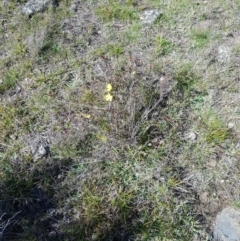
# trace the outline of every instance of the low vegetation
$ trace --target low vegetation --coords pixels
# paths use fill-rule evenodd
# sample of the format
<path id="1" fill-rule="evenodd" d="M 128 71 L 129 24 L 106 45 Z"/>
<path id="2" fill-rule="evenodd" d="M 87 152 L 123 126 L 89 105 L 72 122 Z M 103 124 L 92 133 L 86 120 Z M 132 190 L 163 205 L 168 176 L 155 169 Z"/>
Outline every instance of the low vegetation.
<path id="1" fill-rule="evenodd" d="M 175 0 L 161 1 L 157 0 L 81 1 L 80 5 L 75 1 L 62 0 L 57 8 L 52 7 L 29 18 L 19 14 L 23 1 L 0 2 L 0 60 L 0 240 L 63 240 L 160 241 L 212 240 L 212 224 L 216 215 L 225 204 L 239 206 L 238 171 L 239 108 L 238 53 L 239 46 L 235 32 L 238 26 L 236 9 L 240 8 L 238 1 L 232 1 L 234 8 L 224 1 L 201 1 Z M 232 56 L 229 61 L 218 61 L 218 46 L 227 45 L 230 40 L 233 47 Z M 143 11 L 156 9 L 161 14 L 152 24 L 142 24 Z"/>

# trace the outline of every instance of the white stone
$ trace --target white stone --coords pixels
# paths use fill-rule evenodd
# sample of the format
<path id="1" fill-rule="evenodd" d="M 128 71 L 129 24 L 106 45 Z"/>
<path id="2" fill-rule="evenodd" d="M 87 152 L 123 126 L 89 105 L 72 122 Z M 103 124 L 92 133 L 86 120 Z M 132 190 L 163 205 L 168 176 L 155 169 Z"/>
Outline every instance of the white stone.
<path id="1" fill-rule="evenodd" d="M 155 22 L 157 18 L 161 15 L 161 12 L 160 12 L 156 10 L 147 10 L 143 12 L 142 16 L 140 16 L 140 20 L 141 19 L 143 24 L 151 24 Z"/>
<path id="2" fill-rule="evenodd" d="M 217 58 L 219 62 L 224 63 L 228 62 L 230 58 L 230 52 L 228 47 L 224 45 L 222 45 L 218 47 L 218 54 Z"/>
<path id="3" fill-rule="evenodd" d="M 235 126 L 234 123 L 230 122 L 228 124 L 228 128 L 231 129 Z"/>
<path id="4" fill-rule="evenodd" d="M 29 1 L 28 1 L 22 9 L 22 13 L 26 15 L 31 15 L 37 12 L 43 11 L 52 0 L 31 0 Z"/>
<path id="5" fill-rule="evenodd" d="M 191 132 L 185 135 L 186 137 L 186 139 L 195 140 L 197 139 L 197 134 L 195 132 Z"/>

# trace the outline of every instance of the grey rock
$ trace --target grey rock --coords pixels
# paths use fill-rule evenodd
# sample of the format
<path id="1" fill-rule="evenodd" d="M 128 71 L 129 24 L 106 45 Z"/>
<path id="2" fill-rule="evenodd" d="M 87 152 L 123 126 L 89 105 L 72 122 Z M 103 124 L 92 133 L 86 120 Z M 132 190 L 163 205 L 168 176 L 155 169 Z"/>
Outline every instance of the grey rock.
<path id="1" fill-rule="evenodd" d="M 40 144 L 39 145 L 33 154 L 33 161 L 35 162 L 45 157 L 46 158 L 50 155 L 50 151 L 49 147 L 44 145 L 42 143 Z"/>
<path id="2" fill-rule="evenodd" d="M 37 12 L 43 11 L 51 2 L 54 2 L 51 0 L 31 0 L 29 1 L 28 1 L 22 9 L 22 13 L 29 16 L 30 15 L 32 15 L 36 13 Z"/>
<path id="3" fill-rule="evenodd" d="M 224 45 L 222 45 L 218 47 L 218 54 L 217 58 L 219 62 L 223 63 L 227 63 L 229 61 L 230 57 L 230 52 L 228 47 Z"/>
<path id="4" fill-rule="evenodd" d="M 217 214 L 216 222 L 214 230 L 214 237 L 216 241 L 240 241 L 240 210 L 236 210 L 232 208 L 228 207 L 229 208 L 225 208 L 218 216 Z"/>
<path id="5" fill-rule="evenodd" d="M 7 52 L 1 51 L 0 52 L 0 59 L 4 59 L 8 57 L 9 54 Z"/>
<path id="6" fill-rule="evenodd" d="M 5 6 L 9 6 L 9 4 L 10 4 L 8 0 L 3 0 L 3 5 Z"/>
<path id="7" fill-rule="evenodd" d="M 49 237 L 52 241 L 52 239 L 56 239 L 57 235 L 56 231 L 52 231 L 49 233 Z"/>
<path id="8" fill-rule="evenodd" d="M 144 11 L 142 15 L 141 14 L 140 18 L 143 24 L 150 24 L 154 23 L 157 19 L 158 18 L 162 15 L 162 13 L 156 10 L 147 10 L 145 11 Z"/>
<path id="9" fill-rule="evenodd" d="M 197 138 L 197 134 L 195 132 L 191 131 L 192 132 L 186 133 L 185 138 L 191 140 L 196 140 Z"/>
<path id="10" fill-rule="evenodd" d="M 37 136 L 31 136 L 29 140 L 29 144 L 31 151 L 33 159 L 33 162 L 35 162 L 39 160 L 45 158 L 49 158 L 47 157 L 51 156 L 50 145 L 49 140 L 46 138 L 41 137 Z"/>

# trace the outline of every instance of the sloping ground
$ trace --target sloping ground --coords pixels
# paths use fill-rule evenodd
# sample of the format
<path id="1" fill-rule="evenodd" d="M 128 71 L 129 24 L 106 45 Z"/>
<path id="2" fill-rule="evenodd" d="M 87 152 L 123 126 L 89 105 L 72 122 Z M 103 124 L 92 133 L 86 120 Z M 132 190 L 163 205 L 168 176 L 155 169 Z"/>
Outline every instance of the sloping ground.
<path id="1" fill-rule="evenodd" d="M 158 1 L 154 0 L 90 1 L 60 1 L 59 6 L 34 15 L 30 18 L 20 14 L 24 1 L 0 2 L 1 33 L 0 38 L 0 99 L 0 186 L 0 237 L 4 240 L 189 240 L 212 240 L 213 223 L 217 214 L 224 206 L 239 206 L 239 80 L 239 3 L 235 1 L 198 1 L 178 0 Z M 145 12 L 153 9 L 158 16 L 153 23 L 144 22 Z"/>

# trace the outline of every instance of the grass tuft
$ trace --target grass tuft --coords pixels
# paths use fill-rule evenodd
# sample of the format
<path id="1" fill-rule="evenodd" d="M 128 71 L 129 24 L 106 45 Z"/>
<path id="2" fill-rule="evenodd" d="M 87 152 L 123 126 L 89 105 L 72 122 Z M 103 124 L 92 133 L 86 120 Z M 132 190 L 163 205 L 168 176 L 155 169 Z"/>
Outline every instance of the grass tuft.
<path id="1" fill-rule="evenodd" d="M 223 122 L 216 113 L 209 109 L 210 110 L 206 110 L 202 111 L 202 118 L 203 122 L 206 126 L 205 139 L 206 137 L 207 142 L 216 144 L 220 144 L 227 140 L 227 139 L 231 137 L 230 132 L 226 124 L 223 123 Z"/>
<path id="2" fill-rule="evenodd" d="M 155 41 L 155 51 L 158 56 L 165 55 L 169 54 L 173 49 L 174 45 L 169 41 L 163 37 L 162 36 L 158 36 Z"/>
<path id="3" fill-rule="evenodd" d="M 210 42 L 210 36 L 211 36 L 209 31 L 207 29 L 206 31 L 202 30 L 196 30 L 196 29 L 191 31 L 191 35 L 190 38 L 192 39 L 193 43 L 193 47 L 196 48 L 202 48 L 207 46 Z"/>
<path id="4" fill-rule="evenodd" d="M 109 56 L 117 57 L 123 54 L 124 53 L 124 49 L 123 44 L 119 43 L 115 43 L 117 44 L 108 44 L 102 47 L 97 48 L 93 51 L 92 55 L 94 55 L 96 57 L 111 57 Z"/>
<path id="5" fill-rule="evenodd" d="M 117 20 L 121 20 L 126 22 L 131 21 L 138 19 L 138 15 L 136 10 L 134 9 L 133 5 L 134 5 L 133 1 L 127 1 L 127 3 L 123 4 L 120 3 L 115 1 L 110 1 L 102 5 L 101 5 L 97 8 L 95 12 L 98 17 L 102 20 L 106 22 L 107 21 Z"/>
<path id="6" fill-rule="evenodd" d="M 2 93 L 7 90 L 15 86 L 15 85 L 18 81 L 20 76 L 19 70 L 15 67 L 13 67 L 9 69 L 6 73 L 3 79 L 3 81 L 0 85 L 0 93 Z"/>

